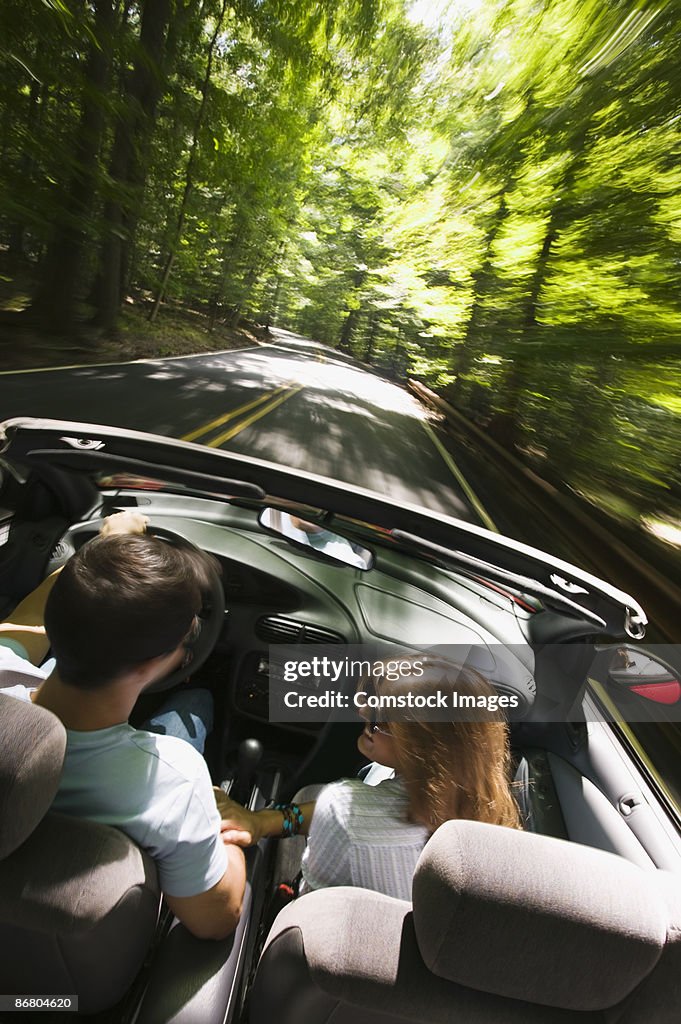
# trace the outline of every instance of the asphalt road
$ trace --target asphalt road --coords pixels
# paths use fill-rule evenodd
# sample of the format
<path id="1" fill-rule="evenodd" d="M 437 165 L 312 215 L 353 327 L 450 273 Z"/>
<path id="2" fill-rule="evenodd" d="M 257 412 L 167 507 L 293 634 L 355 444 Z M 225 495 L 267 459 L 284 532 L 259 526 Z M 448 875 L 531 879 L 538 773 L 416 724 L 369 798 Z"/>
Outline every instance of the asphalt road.
<path id="1" fill-rule="evenodd" d="M 390 495 L 396 501 L 412 502 L 477 524 L 492 525 L 467 479 L 460 472 L 452 455 L 443 447 L 431 424 L 431 416 L 413 396 L 333 350 L 285 331 L 273 330 L 273 344 L 233 351 L 164 359 L 0 374 L 0 420 L 25 415 L 116 425 L 170 436 L 233 451 L 316 473 Z"/>

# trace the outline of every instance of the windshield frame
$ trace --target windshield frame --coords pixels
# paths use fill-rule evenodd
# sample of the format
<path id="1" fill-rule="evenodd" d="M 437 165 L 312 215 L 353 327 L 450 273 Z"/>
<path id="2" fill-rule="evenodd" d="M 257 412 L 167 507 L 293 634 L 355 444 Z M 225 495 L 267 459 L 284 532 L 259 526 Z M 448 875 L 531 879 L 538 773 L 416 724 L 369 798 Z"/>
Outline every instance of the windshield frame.
<path id="1" fill-rule="evenodd" d="M 0 453 L 19 474 L 28 468 L 57 467 L 71 473 L 89 475 L 108 461 L 138 471 L 143 464 L 164 476 L 172 474 L 176 480 L 201 484 L 201 490 L 214 488 L 223 498 L 236 497 L 260 503 L 270 494 L 299 505 L 328 509 L 332 517 L 337 515 L 368 523 L 387 531 L 396 545 L 400 534 L 418 539 L 440 557 L 476 559 L 522 581 L 533 580 L 545 588 L 556 591 L 552 575 L 559 574 L 565 584 L 580 591 L 567 591 L 576 605 L 600 617 L 606 626 L 600 631 L 610 636 L 642 638 L 647 618 L 637 599 L 587 572 L 548 553 L 478 526 L 405 502 L 396 503 L 384 495 L 336 480 L 230 452 L 158 435 L 114 427 L 39 418 L 18 417 L 0 423 Z"/>

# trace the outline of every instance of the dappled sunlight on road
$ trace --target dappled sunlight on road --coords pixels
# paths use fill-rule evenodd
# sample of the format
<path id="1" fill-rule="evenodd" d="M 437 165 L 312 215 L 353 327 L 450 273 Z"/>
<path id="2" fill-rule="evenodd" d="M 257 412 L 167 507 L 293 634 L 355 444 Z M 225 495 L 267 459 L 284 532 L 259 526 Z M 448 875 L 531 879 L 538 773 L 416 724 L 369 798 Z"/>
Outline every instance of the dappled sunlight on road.
<path id="1" fill-rule="evenodd" d="M 412 417 L 425 418 L 427 414 L 413 397 L 397 386 L 363 370 L 330 360 L 310 358 L 307 354 L 287 351 L 278 354 L 276 348 L 264 348 L 259 350 L 231 354 L 231 358 L 208 356 L 186 358 L 181 364 L 185 379 L 179 393 L 190 391 L 215 390 L 223 386 L 228 370 L 230 393 L 235 389 L 249 390 L 297 384 L 320 394 L 324 401 L 338 402 L 340 396 L 352 398 L 354 412 L 367 413 L 374 409 L 398 412 Z M 146 375 L 151 379 L 168 380 L 181 378 L 183 374 L 162 370 Z M 311 346 L 311 353 L 318 352 L 318 346 Z"/>
<path id="2" fill-rule="evenodd" d="M 185 393 L 189 393 L 205 391 L 210 392 L 224 392 L 224 385 L 214 380 L 210 380 L 205 378 L 198 378 L 190 381 L 186 381 L 181 385 L 180 392 L 180 397 L 185 397 Z"/>
<path id="3" fill-rule="evenodd" d="M 103 423 L 180 438 L 325 476 L 468 520 L 478 520 L 422 426 L 430 416 L 406 390 L 353 364 L 333 357 L 333 351 L 291 335 L 285 346 L 271 345 L 231 352 L 49 371 L 37 376 L 17 374 L 12 383 L 11 402 L 6 403 L 6 415 L 35 415 L 93 423 Z"/>
<path id="4" fill-rule="evenodd" d="M 124 379 L 127 375 L 126 371 L 122 370 L 117 372 L 102 372 L 102 370 L 95 367 L 93 371 L 83 372 L 79 370 L 73 371 L 74 376 L 82 376 L 80 377 L 90 376 L 94 377 L 98 380 L 119 380 Z"/>
<path id="5" fill-rule="evenodd" d="M 343 388 L 334 381 L 332 389 L 329 382 L 313 391 L 311 387 L 306 391 L 306 401 L 312 406 L 318 406 L 328 410 L 337 410 L 369 418 L 383 418 L 387 413 L 418 420 L 428 420 L 428 411 L 419 405 L 413 397 L 395 386 L 379 381 L 383 388 Z"/>
<path id="6" fill-rule="evenodd" d="M 180 373 L 161 370 L 153 373 L 147 374 L 148 379 L 164 381 L 178 379 L 184 376 Z"/>
<path id="7" fill-rule="evenodd" d="M 477 522 L 468 502 L 459 492 L 436 450 L 427 440 L 418 422 L 401 410 L 385 409 L 346 398 L 341 394 L 304 389 L 287 403 L 276 409 L 263 420 L 233 437 L 223 446 L 231 451 L 335 479 L 386 495 L 396 500 L 422 505 L 455 517 Z"/>
<path id="8" fill-rule="evenodd" d="M 382 410 L 418 417 L 425 416 L 425 411 L 415 399 L 401 388 L 374 375 L 351 367 L 312 362 L 304 363 L 302 374 L 298 374 L 299 381 L 307 386 L 318 388 L 335 396 L 348 395 L 357 401 Z"/>

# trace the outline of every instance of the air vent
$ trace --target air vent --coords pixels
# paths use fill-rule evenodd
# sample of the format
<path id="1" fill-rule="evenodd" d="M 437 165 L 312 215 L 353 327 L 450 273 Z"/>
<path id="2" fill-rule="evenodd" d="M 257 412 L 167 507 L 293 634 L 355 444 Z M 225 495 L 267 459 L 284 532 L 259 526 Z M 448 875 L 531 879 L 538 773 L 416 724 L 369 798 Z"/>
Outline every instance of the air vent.
<path id="1" fill-rule="evenodd" d="M 256 625 L 256 635 L 261 639 L 269 643 L 298 643 L 304 624 L 279 617 L 267 617 L 259 620 Z"/>
<path id="2" fill-rule="evenodd" d="M 322 627 L 311 625 L 295 620 L 279 616 L 270 616 L 259 620 L 256 625 L 256 635 L 262 640 L 271 644 L 340 644 L 345 643 L 345 639 L 341 635 Z"/>
<path id="3" fill-rule="evenodd" d="M 345 639 L 340 635 L 330 630 L 321 627 L 310 625 L 305 625 L 303 631 L 303 636 L 300 642 L 308 644 L 340 644 L 345 643 Z"/>

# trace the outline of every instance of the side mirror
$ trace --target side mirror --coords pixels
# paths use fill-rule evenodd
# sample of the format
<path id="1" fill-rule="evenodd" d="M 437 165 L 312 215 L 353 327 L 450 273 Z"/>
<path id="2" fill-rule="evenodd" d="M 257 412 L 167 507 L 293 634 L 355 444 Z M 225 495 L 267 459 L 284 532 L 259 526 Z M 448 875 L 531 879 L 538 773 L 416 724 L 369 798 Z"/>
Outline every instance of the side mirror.
<path id="1" fill-rule="evenodd" d="M 614 648 L 608 670 L 608 681 L 614 689 L 636 695 L 659 704 L 670 705 L 677 704 L 681 699 L 681 684 L 678 679 L 679 673 L 655 654 L 632 645 L 626 644 Z"/>
<path id="2" fill-rule="evenodd" d="M 310 549 L 324 558 L 363 570 L 371 569 L 375 560 L 371 551 L 353 542 L 341 535 L 330 531 L 320 524 L 304 520 L 287 512 L 267 507 L 262 510 L 259 516 L 259 523 L 268 530 L 290 541 L 300 547 Z"/>

